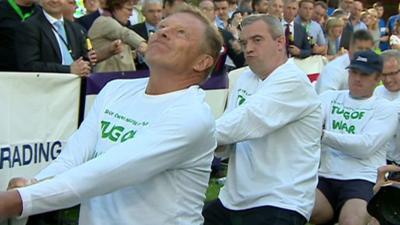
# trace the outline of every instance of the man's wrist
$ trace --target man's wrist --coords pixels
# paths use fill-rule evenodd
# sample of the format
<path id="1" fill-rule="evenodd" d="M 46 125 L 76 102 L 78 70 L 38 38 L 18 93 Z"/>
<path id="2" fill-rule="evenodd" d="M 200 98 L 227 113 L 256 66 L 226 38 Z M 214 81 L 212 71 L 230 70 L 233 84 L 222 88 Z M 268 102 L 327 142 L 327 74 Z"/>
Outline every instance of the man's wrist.
<path id="1" fill-rule="evenodd" d="M 17 190 L 10 190 L 12 191 L 0 192 L 0 220 L 12 217 L 20 216 L 22 212 L 22 200 Z"/>

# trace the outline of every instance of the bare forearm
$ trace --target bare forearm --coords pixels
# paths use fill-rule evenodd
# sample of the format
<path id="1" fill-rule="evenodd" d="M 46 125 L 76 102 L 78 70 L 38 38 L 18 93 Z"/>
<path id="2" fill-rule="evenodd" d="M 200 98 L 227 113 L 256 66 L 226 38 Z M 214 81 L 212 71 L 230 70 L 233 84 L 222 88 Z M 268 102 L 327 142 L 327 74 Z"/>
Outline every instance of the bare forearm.
<path id="1" fill-rule="evenodd" d="M 8 218 L 15 217 L 21 215 L 22 211 L 22 201 L 18 191 L 14 190 L 10 190 L 12 191 L 0 192 L 0 220 Z"/>

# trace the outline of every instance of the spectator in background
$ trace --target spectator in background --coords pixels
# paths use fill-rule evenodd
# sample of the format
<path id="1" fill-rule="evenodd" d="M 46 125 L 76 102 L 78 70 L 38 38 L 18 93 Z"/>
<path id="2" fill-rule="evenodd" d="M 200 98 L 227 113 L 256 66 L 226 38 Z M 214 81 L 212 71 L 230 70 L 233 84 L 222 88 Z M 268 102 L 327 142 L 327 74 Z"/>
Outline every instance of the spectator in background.
<path id="1" fill-rule="evenodd" d="M 228 0 L 229 7 L 228 8 L 228 12 L 229 18 L 231 18 L 233 13 L 237 11 L 238 9 L 238 1 L 236 0 Z"/>
<path id="2" fill-rule="evenodd" d="M 240 0 L 238 6 L 238 11 L 241 11 L 243 14 L 243 16 L 246 16 L 251 14 L 253 10 L 252 9 L 252 0 Z"/>
<path id="3" fill-rule="evenodd" d="M 394 33 L 393 31 L 395 27 L 397 21 L 400 20 L 400 2 L 398 5 L 398 14 L 396 15 L 392 15 L 394 16 L 389 17 L 388 22 L 388 29 L 389 35 L 393 34 Z"/>
<path id="4" fill-rule="evenodd" d="M 354 32 L 361 29 L 366 30 L 368 30 L 367 26 L 361 20 L 361 13 L 362 13 L 364 9 L 363 7 L 363 3 L 359 1 L 354 1 L 351 7 L 350 15 L 349 20 L 349 25 L 353 28 L 353 32 Z"/>
<path id="5" fill-rule="evenodd" d="M 299 12 L 297 17 L 296 18 L 295 22 L 299 23 L 300 24 L 305 28 L 308 35 L 310 44 L 312 48 L 312 53 L 314 54 L 321 55 L 325 55 L 327 50 L 327 45 L 324 33 L 320 24 L 312 20 L 313 11 L 314 7 L 314 1 L 312 0 L 301 0 L 299 3 Z"/>
<path id="6" fill-rule="evenodd" d="M 240 26 L 242 19 L 243 21 L 244 16 L 243 12 L 239 11 L 235 11 L 237 12 L 234 12 L 228 22 L 228 26 L 227 30 L 232 33 L 232 35 L 236 38 L 234 39 L 239 39 L 239 34 L 241 29 Z"/>
<path id="7" fill-rule="evenodd" d="M 383 65 L 381 57 L 371 50 L 355 52 L 349 66 L 349 77 L 348 82 L 349 90 L 324 92 L 320 96 L 322 102 L 324 118 L 323 132 L 321 138 L 321 159 L 319 171 L 319 178 L 315 204 L 311 219 L 311 224 L 334 224 L 338 219 L 339 225 L 365 225 L 371 220 L 367 212 L 367 203 L 373 196 L 373 189 L 377 176 L 376 172 L 378 168 L 386 164 L 386 152 L 384 145 L 394 136 L 398 123 L 398 116 L 396 111 L 388 100 L 373 96 L 373 91 L 380 81 Z"/>
<path id="8" fill-rule="evenodd" d="M 389 44 L 390 42 L 390 47 L 393 49 L 400 50 L 400 20 L 398 21 L 397 21 L 393 30 L 393 34 L 390 37 Z"/>
<path id="9" fill-rule="evenodd" d="M 314 8 L 312 18 L 312 20 L 320 24 L 322 29 L 324 30 L 325 29 L 325 25 L 328 17 L 327 16 L 327 11 L 328 7 L 326 3 L 322 1 L 317 1 L 316 3 L 315 1 Z"/>
<path id="10" fill-rule="evenodd" d="M 339 5 L 338 9 L 340 9 L 344 11 L 349 17 L 350 13 L 354 0 L 339 0 Z"/>
<path id="11" fill-rule="evenodd" d="M 24 21 L 30 17 L 35 13 L 40 10 L 35 3 L 35 0 L 4 0 L 0 2 L 0 71 L 18 71 L 16 51 L 15 43 L 16 29 L 20 26 L 22 21 Z"/>
<path id="12" fill-rule="evenodd" d="M 145 18 L 145 21 L 141 23 L 136 24 L 130 27 L 130 28 L 138 34 L 144 39 L 148 41 L 150 36 L 157 30 L 157 26 L 160 21 L 161 21 L 162 17 L 162 0 L 144 0 L 142 4 L 143 4 L 142 8 L 142 12 Z M 136 57 L 135 61 L 137 70 L 141 70 L 148 69 L 147 65 L 145 64 L 144 59 L 139 56 L 140 57 Z"/>
<path id="13" fill-rule="evenodd" d="M 328 0 L 327 3 L 328 7 L 327 14 L 329 17 L 332 16 L 332 15 L 335 10 L 339 8 L 339 0 Z"/>
<path id="14" fill-rule="evenodd" d="M 186 3 L 186 1 L 184 0 L 163 0 L 163 14 L 164 18 L 170 15 L 176 11 L 177 9 L 177 7 L 181 6 L 181 5 Z"/>
<path id="15" fill-rule="evenodd" d="M 91 111 L 77 131 L 73 134 L 57 159 L 38 174 L 36 178 L 53 177 L 42 182 L 15 190 L 0 193 L 0 219 L 20 215 L 24 217 L 33 214 L 71 206 L 81 203 L 79 224 L 84 225 L 116 224 L 133 225 L 175 225 L 179 224 L 196 225 L 204 224 L 201 212 L 209 179 L 210 164 L 216 144 L 214 119 L 210 110 L 204 99 L 204 92 L 198 87 L 206 78 L 218 56 L 221 45 L 221 37 L 204 16 L 197 11 L 186 9 L 167 18 L 160 23 L 160 28 L 151 39 L 148 52 L 146 56 L 150 65 L 150 78 L 110 82 L 97 97 Z M 117 130 L 126 134 L 121 136 L 113 132 Z M 26 179 L 15 180 L 26 185 Z M 115 116 L 120 114 L 123 118 Z"/>
<path id="16" fill-rule="evenodd" d="M 379 23 L 380 37 L 380 44 L 379 48 L 383 51 L 389 48 L 389 43 L 388 45 L 389 37 L 386 22 L 384 18 L 383 17 L 384 11 L 384 7 L 382 3 L 381 2 L 377 2 L 373 4 L 373 8 L 377 11 Z"/>
<path id="17" fill-rule="evenodd" d="M 368 14 L 369 19 L 369 23 L 367 25 L 366 23 L 369 32 L 370 32 L 374 40 L 374 50 L 378 52 L 379 53 L 381 52 L 379 48 L 380 40 L 380 33 L 379 26 L 378 15 L 377 11 L 373 8 L 371 8 L 366 11 L 367 15 Z"/>
<path id="18" fill-rule="evenodd" d="M 235 145 L 234 150 L 228 151 L 229 157 L 228 173 L 226 182 L 219 195 L 218 200 L 212 202 L 202 211 L 205 219 L 204 225 L 230 225 L 234 224 L 251 225 L 279 224 L 286 225 L 304 225 L 309 218 L 315 198 L 315 189 L 317 182 L 317 172 L 319 160 L 322 122 L 320 102 L 306 74 L 299 69 L 291 59 L 287 59 L 284 33 L 280 21 L 273 16 L 256 14 L 244 18 L 240 38 L 249 68 L 242 73 L 238 79 L 229 98 L 227 110 L 216 122 L 216 133 L 218 145 Z"/>
<path id="19" fill-rule="evenodd" d="M 72 73 L 78 75 L 85 76 L 89 74 L 91 69 L 91 65 L 106 58 L 102 56 L 98 57 L 94 51 L 88 52 L 85 40 L 86 38 L 79 25 L 75 23 L 63 18 L 63 14 L 64 0 L 41 0 L 40 5 L 44 8 L 20 25 L 16 37 L 17 58 L 19 69 L 23 71 L 38 72 Z"/>
<path id="20" fill-rule="evenodd" d="M 214 5 L 215 11 L 217 16 L 215 20 L 218 27 L 218 28 L 225 29 L 227 29 L 226 28 L 228 24 L 229 14 L 228 12 L 229 6 L 228 0 L 214 0 Z"/>
<path id="21" fill-rule="evenodd" d="M 263 14 L 267 14 L 268 10 L 268 0 L 252 0 L 252 5 L 253 11 L 254 13 Z"/>
<path id="22" fill-rule="evenodd" d="M 280 20 L 282 19 L 283 13 L 284 4 L 283 0 L 269 0 L 268 11 L 268 15 L 274 16 L 274 17 L 279 19 Z"/>
<path id="23" fill-rule="evenodd" d="M 237 40 L 232 33 L 225 29 L 217 28 L 223 38 L 223 45 L 218 59 L 216 64 L 211 73 L 211 76 L 220 75 L 224 75 L 227 71 L 226 64 L 226 60 L 228 56 L 237 68 L 244 66 L 245 62 L 244 56 L 240 45 Z M 199 3 L 199 8 L 206 16 L 210 20 L 212 24 L 216 25 L 215 20 L 216 17 L 214 8 L 215 6 L 215 1 L 214 3 L 210 0 L 204 0 Z"/>
<path id="24" fill-rule="evenodd" d="M 348 24 L 349 20 L 347 13 L 343 10 L 341 9 L 337 9 L 333 12 L 331 17 L 334 17 L 342 20 L 345 25 Z"/>
<path id="25" fill-rule="evenodd" d="M 400 50 L 385 50 L 381 56 L 382 56 L 384 64 L 382 75 L 383 86 L 378 86 L 375 90 L 374 95 L 384 98 L 391 101 L 393 108 L 394 106 L 400 115 Z M 390 141 L 386 146 L 387 152 L 386 156 L 387 164 L 395 164 L 400 165 L 400 127 L 397 128 L 396 134 Z"/>
<path id="26" fill-rule="evenodd" d="M 136 56 L 135 54 L 144 54 L 147 47 L 146 40 L 127 27 L 128 23 L 128 20 L 134 6 L 134 2 L 130 0 L 106 0 L 106 9 L 112 14 L 109 16 L 103 15 L 96 19 L 88 33 L 88 35 L 92 41 L 94 48 L 102 48 L 103 46 L 107 46 L 113 43 L 122 44 L 122 52 L 111 57 L 104 61 L 97 64 L 94 70 L 97 72 L 131 71 L 136 70 L 134 60 Z M 136 52 L 132 52 L 135 48 Z"/>
<path id="27" fill-rule="evenodd" d="M 332 17 L 334 17 L 342 20 L 344 24 L 343 32 L 341 37 L 340 38 L 340 48 L 342 48 L 342 47 L 347 50 L 349 50 L 350 46 L 350 40 L 353 33 L 353 27 L 349 24 L 349 20 L 348 16 L 346 12 L 340 9 L 338 9 L 333 12 Z"/>
<path id="28" fill-rule="evenodd" d="M 104 5 L 104 0 L 83 0 L 83 3 L 86 10 L 86 15 L 96 12 L 101 7 L 101 3 L 102 1 Z"/>
<path id="29" fill-rule="evenodd" d="M 359 30 L 354 33 L 351 38 L 351 42 L 350 47 L 348 53 L 338 57 L 330 62 L 325 66 L 321 72 L 315 87 L 318 94 L 320 94 L 326 91 L 331 90 L 348 90 L 348 71 L 346 68 L 350 65 L 350 60 L 355 52 L 365 50 L 369 50 L 373 48 L 373 39 L 371 35 L 368 31 L 364 30 Z"/>
<path id="30" fill-rule="evenodd" d="M 328 49 L 327 52 L 327 57 L 329 61 L 330 61 L 348 52 L 342 47 L 340 47 L 340 38 L 343 32 L 344 24 L 342 20 L 334 17 L 333 17 L 329 19 L 328 20 L 326 26 L 326 37 Z"/>
<path id="31" fill-rule="evenodd" d="M 283 18 L 281 21 L 284 29 L 285 35 L 287 52 L 289 56 L 300 58 L 305 58 L 311 56 L 312 50 L 310 44 L 308 40 L 308 35 L 305 29 L 302 25 L 295 22 L 294 20 L 297 14 L 298 10 L 298 4 L 299 4 L 297 0 L 285 0 L 285 3 L 283 13 Z"/>
<path id="32" fill-rule="evenodd" d="M 96 11 L 93 12 L 85 15 L 75 20 L 78 23 L 88 31 L 91 27 L 94 21 L 102 14 L 103 14 L 104 10 L 102 10 L 106 7 L 105 4 L 105 0 L 94 0 L 93 1 L 97 1 L 99 2 L 99 6 Z M 86 0 L 88 1 L 92 1 L 92 0 Z"/>

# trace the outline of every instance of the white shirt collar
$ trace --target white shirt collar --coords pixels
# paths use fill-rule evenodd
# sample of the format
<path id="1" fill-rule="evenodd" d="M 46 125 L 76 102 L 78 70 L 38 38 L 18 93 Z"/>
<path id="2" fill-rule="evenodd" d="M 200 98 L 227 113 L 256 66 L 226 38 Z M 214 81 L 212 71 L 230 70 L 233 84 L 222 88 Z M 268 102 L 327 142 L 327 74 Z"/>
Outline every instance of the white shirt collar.
<path id="1" fill-rule="evenodd" d="M 43 12 L 46 18 L 50 23 L 50 24 L 54 25 L 53 24 L 58 21 L 62 21 L 63 24 L 64 22 L 64 20 L 62 16 L 61 19 L 57 19 L 53 17 L 49 14 L 43 9 Z"/>
<path id="2" fill-rule="evenodd" d="M 285 26 L 287 25 L 285 24 L 289 24 L 290 26 L 291 27 L 295 26 L 294 25 L 294 20 L 293 20 L 289 23 L 285 20 L 283 18 L 282 21 L 282 25 Z"/>

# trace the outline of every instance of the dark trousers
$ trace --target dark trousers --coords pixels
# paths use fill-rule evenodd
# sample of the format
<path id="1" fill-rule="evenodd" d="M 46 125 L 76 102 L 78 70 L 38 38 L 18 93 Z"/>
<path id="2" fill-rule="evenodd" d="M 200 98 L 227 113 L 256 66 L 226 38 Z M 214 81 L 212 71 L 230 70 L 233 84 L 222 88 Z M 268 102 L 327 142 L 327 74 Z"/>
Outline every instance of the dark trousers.
<path id="1" fill-rule="evenodd" d="M 300 214 L 294 211 L 271 206 L 265 206 L 259 207 L 243 210 L 229 210 L 223 206 L 219 199 L 218 199 L 206 205 L 202 213 L 205 220 L 204 225 L 303 225 L 307 223 L 307 220 Z"/>

